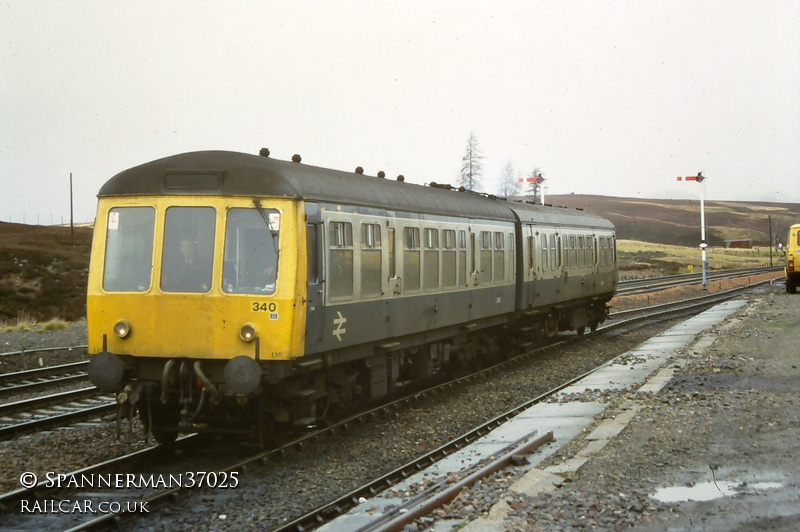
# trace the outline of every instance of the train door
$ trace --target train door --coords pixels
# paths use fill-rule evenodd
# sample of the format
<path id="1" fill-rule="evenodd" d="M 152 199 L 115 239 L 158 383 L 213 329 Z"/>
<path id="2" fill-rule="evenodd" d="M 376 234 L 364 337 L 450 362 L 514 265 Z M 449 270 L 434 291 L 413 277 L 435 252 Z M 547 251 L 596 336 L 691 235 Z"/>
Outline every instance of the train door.
<path id="1" fill-rule="evenodd" d="M 322 262 L 319 258 L 323 257 L 322 250 L 322 226 L 321 219 L 317 204 L 306 203 L 306 240 L 307 262 L 307 301 L 306 330 L 306 342 L 307 348 L 323 341 L 323 295 L 321 273 Z"/>

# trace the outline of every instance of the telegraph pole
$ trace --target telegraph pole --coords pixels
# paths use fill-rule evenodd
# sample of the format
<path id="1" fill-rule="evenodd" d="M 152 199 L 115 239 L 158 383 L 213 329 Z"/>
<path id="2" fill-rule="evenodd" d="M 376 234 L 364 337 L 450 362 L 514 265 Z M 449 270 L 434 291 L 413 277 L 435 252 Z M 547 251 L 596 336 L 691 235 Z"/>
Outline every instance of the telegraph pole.
<path id="1" fill-rule="evenodd" d="M 73 204 L 73 185 L 72 172 L 70 172 L 70 176 L 69 180 L 70 186 L 70 216 L 71 238 L 71 247 L 74 247 L 74 227 Z"/>
<path id="2" fill-rule="evenodd" d="M 773 265 L 773 256 L 772 249 L 773 245 L 772 228 L 771 215 L 768 215 L 769 225 L 769 241 L 770 263 L 770 267 L 774 266 Z"/>

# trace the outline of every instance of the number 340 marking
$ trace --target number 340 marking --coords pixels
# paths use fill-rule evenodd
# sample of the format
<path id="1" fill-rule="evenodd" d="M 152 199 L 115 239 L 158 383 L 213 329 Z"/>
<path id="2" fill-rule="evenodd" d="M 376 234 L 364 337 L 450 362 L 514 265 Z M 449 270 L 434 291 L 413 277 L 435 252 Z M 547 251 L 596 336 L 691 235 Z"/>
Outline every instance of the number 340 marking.
<path id="1" fill-rule="evenodd" d="M 256 312 L 269 312 L 273 313 L 277 311 L 277 306 L 275 302 L 269 302 L 271 303 L 264 302 L 258 303 L 260 302 L 252 302 L 252 310 Z"/>

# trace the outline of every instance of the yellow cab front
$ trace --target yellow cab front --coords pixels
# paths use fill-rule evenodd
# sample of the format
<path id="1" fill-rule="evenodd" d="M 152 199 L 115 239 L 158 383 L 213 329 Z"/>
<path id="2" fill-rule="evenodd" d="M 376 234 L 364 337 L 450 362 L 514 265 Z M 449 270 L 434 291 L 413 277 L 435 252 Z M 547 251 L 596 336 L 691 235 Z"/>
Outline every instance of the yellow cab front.
<path id="1" fill-rule="evenodd" d="M 304 311 L 301 287 L 305 282 L 305 247 L 295 243 L 305 241 L 302 205 L 297 201 L 270 198 L 260 199 L 204 196 L 162 197 L 104 197 L 99 200 L 91 261 L 87 305 L 89 354 L 108 353 L 137 358 L 168 359 L 227 360 L 243 356 L 257 361 L 290 360 L 303 354 Z M 159 365 L 138 364 L 141 379 L 158 378 Z"/>

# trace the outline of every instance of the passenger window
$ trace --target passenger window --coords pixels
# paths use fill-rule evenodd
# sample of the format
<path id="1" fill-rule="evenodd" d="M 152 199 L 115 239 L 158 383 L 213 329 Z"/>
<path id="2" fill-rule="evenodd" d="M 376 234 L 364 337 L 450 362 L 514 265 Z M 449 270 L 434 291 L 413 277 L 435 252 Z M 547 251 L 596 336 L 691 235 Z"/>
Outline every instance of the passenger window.
<path id="1" fill-rule="evenodd" d="M 419 291 L 420 287 L 420 232 L 419 228 L 411 227 L 404 227 L 403 273 L 405 277 L 403 284 L 403 290 L 407 292 Z"/>
<path id="2" fill-rule="evenodd" d="M 458 287 L 467 287 L 467 259 L 466 230 L 459 230 L 458 235 Z"/>
<path id="3" fill-rule="evenodd" d="M 542 254 L 542 270 L 547 272 L 548 268 L 548 248 L 547 235 L 543 233 L 541 238 Z"/>
<path id="4" fill-rule="evenodd" d="M 329 223 L 329 258 L 327 288 L 329 299 L 340 299 L 353 297 L 353 247 L 352 224 L 348 222 L 341 222 L 335 221 Z"/>
<path id="5" fill-rule="evenodd" d="M 382 256 L 381 245 L 381 228 L 379 224 L 375 223 L 363 223 L 361 229 L 361 296 L 365 298 L 378 297 L 382 294 L 381 279 L 382 264 L 381 263 Z"/>
<path id="6" fill-rule="evenodd" d="M 166 210 L 160 285 L 161 289 L 168 292 L 181 292 L 202 293 L 210 291 L 214 248 L 215 209 L 210 207 L 171 207 Z M 256 211 L 252 208 L 252 213 L 257 217 Z M 265 223 L 261 221 L 262 228 Z"/>
<path id="7" fill-rule="evenodd" d="M 528 269 L 533 270 L 535 266 L 535 251 L 534 253 L 535 244 L 534 246 L 535 241 L 534 237 L 530 236 L 527 238 L 528 256 Z"/>
<path id="8" fill-rule="evenodd" d="M 556 271 L 560 265 L 561 259 L 560 261 L 561 254 L 560 249 L 556 252 L 558 237 L 555 235 L 550 235 L 550 241 L 551 255 L 550 259 L 551 263 L 551 270 Z"/>
<path id="9" fill-rule="evenodd" d="M 151 281 L 155 210 L 151 207 L 111 208 L 108 215 L 103 276 L 103 289 L 107 291 L 128 291 L 141 292 L 149 289 Z"/>
<path id="10" fill-rule="evenodd" d="M 598 238 L 599 256 L 599 263 L 601 267 L 605 266 L 606 259 L 605 254 L 605 237 L 601 236 Z"/>
<path id="11" fill-rule="evenodd" d="M 273 294 L 276 288 L 278 257 L 278 247 L 280 223 L 280 213 L 275 210 L 262 210 L 260 214 L 257 208 L 234 208 L 227 212 L 226 219 L 222 290 L 227 293 L 248 294 Z M 313 261 L 316 254 L 315 250 L 308 262 Z M 308 237 L 305 245 L 309 246 Z"/>
<path id="12" fill-rule="evenodd" d="M 442 252 L 442 283 L 443 287 L 452 287 L 456 286 L 457 279 L 456 248 L 456 230 L 442 230 L 443 247 Z"/>
<path id="13" fill-rule="evenodd" d="M 481 283 L 490 283 L 492 280 L 492 234 L 488 231 L 483 231 L 481 234 L 480 270 L 480 279 Z"/>
<path id="14" fill-rule="evenodd" d="M 425 235 L 424 270 L 423 281 L 425 290 L 436 290 L 439 286 L 439 234 L 437 229 L 425 228 Z"/>
<path id="15" fill-rule="evenodd" d="M 388 250 L 389 272 L 389 278 L 396 278 L 395 242 L 395 228 L 388 228 Z"/>
<path id="16" fill-rule="evenodd" d="M 505 259 L 504 238 L 504 234 L 500 232 L 495 232 L 494 236 L 495 236 L 494 262 L 493 266 L 494 274 L 494 281 L 496 282 L 505 280 Z"/>
<path id="17" fill-rule="evenodd" d="M 585 250 L 584 237 L 580 235 L 577 239 L 578 245 L 577 243 L 578 252 L 577 250 L 578 260 L 578 267 L 582 269 L 585 265 Z"/>
<path id="18" fill-rule="evenodd" d="M 576 240 L 574 235 L 569 235 L 569 257 L 570 269 L 573 269 L 577 267 L 577 257 L 576 244 Z"/>

